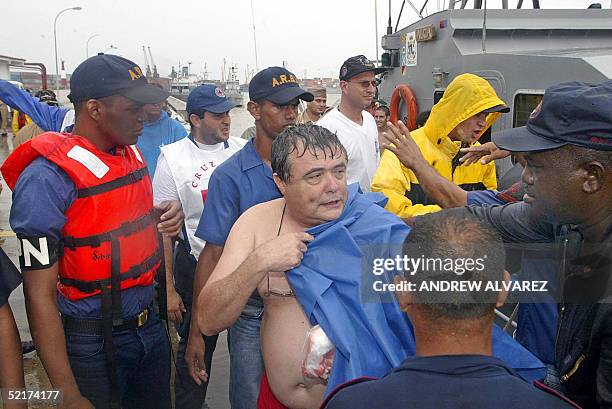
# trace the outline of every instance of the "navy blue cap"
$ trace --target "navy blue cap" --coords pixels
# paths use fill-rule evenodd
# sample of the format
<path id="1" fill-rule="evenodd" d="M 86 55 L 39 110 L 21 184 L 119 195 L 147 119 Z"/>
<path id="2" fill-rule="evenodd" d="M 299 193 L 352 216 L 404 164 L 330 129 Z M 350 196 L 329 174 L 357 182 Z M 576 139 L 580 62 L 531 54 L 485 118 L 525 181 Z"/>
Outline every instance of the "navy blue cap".
<path id="1" fill-rule="evenodd" d="M 592 84 L 580 82 L 571 82 L 559 84 L 547 88 L 541 102 L 531 114 L 526 126 L 510 129 L 493 134 L 492 141 L 501 149 L 516 152 L 540 151 L 554 149 L 567 145 L 573 145 L 598 150 L 612 150 L 612 80 L 599 84 Z"/>
<path id="2" fill-rule="evenodd" d="M 372 72 L 377 75 L 386 71 L 386 69 L 381 67 L 376 67 L 374 63 L 368 59 L 363 55 L 357 55 L 349 58 L 342 64 L 339 75 L 340 80 L 346 81 L 355 76 L 362 73 L 367 72 Z"/>
<path id="3" fill-rule="evenodd" d="M 249 86 L 249 97 L 251 101 L 257 101 L 262 99 L 266 99 L 278 105 L 285 105 L 298 98 L 308 102 L 312 101 L 314 98 L 313 94 L 301 88 L 300 87 L 296 76 L 286 69 L 281 67 L 269 67 L 257 73 L 251 80 Z"/>
<path id="4" fill-rule="evenodd" d="M 68 97 L 72 103 L 92 99 L 98 99 L 114 95 L 121 95 L 138 102 L 145 104 L 159 103 L 167 99 L 169 94 L 158 86 L 149 84 L 141 69 L 136 63 L 119 56 L 101 53 L 85 60 L 75 69 L 70 79 L 70 87 L 71 91 Z"/>
<path id="5" fill-rule="evenodd" d="M 186 110 L 188 114 L 203 110 L 217 114 L 226 113 L 237 105 L 228 100 L 222 89 L 213 85 L 200 85 L 192 90 L 189 94 L 186 106 Z"/>

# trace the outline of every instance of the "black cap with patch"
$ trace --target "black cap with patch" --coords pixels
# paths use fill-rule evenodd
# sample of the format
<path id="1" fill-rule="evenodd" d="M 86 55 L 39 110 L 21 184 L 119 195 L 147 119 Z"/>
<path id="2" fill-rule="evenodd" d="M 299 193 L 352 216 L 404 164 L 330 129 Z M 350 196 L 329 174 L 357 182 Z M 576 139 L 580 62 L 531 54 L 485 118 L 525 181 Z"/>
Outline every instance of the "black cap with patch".
<path id="1" fill-rule="evenodd" d="M 554 149 L 567 145 L 572 145 L 599 150 L 612 150 L 612 80 L 599 84 L 592 84 L 580 82 L 571 82 L 559 84 L 547 88 L 542 101 L 531 114 L 526 126 L 510 129 L 493 134 L 492 141 L 501 149 L 516 152 L 540 151 Z"/>
<path id="2" fill-rule="evenodd" d="M 167 92 L 155 85 L 149 84 L 141 69 L 136 63 L 119 56 L 101 53 L 82 62 L 74 71 L 70 79 L 70 87 L 71 91 L 68 97 L 72 103 L 92 99 L 98 99 L 114 95 L 121 95 L 135 101 L 145 104 L 159 103 L 167 99 L 169 95 Z"/>
<path id="3" fill-rule="evenodd" d="M 375 76 L 386 71 L 386 68 L 376 67 L 374 63 L 368 59 L 363 55 L 358 55 L 353 57 L 348 58 L 342 65 L 340 70 L 339 79 L 345 81 L 359 74 L 366 72 L 374 72 Z"/>

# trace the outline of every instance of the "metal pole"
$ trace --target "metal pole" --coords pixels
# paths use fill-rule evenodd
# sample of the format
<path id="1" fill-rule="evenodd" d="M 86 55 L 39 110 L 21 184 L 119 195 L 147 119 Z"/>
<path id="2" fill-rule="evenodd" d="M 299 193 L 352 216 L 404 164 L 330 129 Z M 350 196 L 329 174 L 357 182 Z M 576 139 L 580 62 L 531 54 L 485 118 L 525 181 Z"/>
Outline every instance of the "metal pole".
<path id="1" fill-rule="evenodd" d="M 388 5 L 388 18 L 387 35 L 394 33 L 393 32 L 392 22 L 391 15 L 391 0 L 389 0 Z"/>
<path id="2" fill-rule="evenodd" d="M 487 0 L 484 0 L 484 12 L 483 19 L 482 38 L 482 52 L 486 54 L 486 27 L 487 7 Z"/>
<path id="3" fill-rule="evenodd" d="M 379 42 L 378 29 L 378 23 L 377 4 L 377 0 L 374 0 L 375 22 L 376 51 L 376 63 L 378 66 L 379 56 L 379 47 L 378 40 Z"/>
<path id="4" fill-rule="evenodd" d="M 255 61 L 255 70 L 259 72 L 258 65 L 258 53 L 257 49 L 256 32 L 255 24 L 254 11 L 253 0 L 251 0 L 252 21 L 253 25 L 253 35 L 254 41 Z"/>
<path id="5" fill-rule="evenodd" d="M 57 21 L 60 15 L 67 11 L 72 10 L 79 10 L 83 9 L 79 6 L 68 8 L 62 10 L 55 16 L 53 29 L 54 35 L 54 40 L 55 62 L 56 85 L 56 90 L 59 90 L 59 66 L 58 61 L 57 40 L 56 27 Z"/>
<path id="6" fill-rule="evenodd" d="M 91 40 L 96 37 L 100 36 L 100 34 L 94 34 L 88 38 L 86 42 L 86 58 L 90 57 L 89 56 L 88 48 L 90 40 Z"/>
<path id="7" fill-rule="evenodd" d="M 414 5 L 411 0 L 406 0 L 416 14 L 422 19 L 423 17 L 421 13 L 419 11 Z"/>

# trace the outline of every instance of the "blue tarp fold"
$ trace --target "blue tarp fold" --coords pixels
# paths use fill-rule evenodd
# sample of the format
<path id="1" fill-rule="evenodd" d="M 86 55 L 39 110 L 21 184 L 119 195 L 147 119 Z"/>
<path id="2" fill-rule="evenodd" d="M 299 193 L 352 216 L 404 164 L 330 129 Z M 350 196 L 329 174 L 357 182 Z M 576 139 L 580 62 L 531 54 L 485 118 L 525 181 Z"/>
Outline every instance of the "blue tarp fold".
<path id="1" fill-rule="evenodd" d="M 401 246 L 410 229 L 401 219 L 383 209 L 386 199 L 381 193 L 361 194 L 357 184 L 349 185 L 349 195 L 344 211 L 338 219 L 307 230 L 315 237 L 303 259 L 301 265 L 287 273 L 287 277 L 297 296 L 299 302 L 312 325 L 320 324 L 337 349 L 327 391 L 346 381 L 362 376 L 381 377 L 416 352 L 412 327 L 405 313 L 401 311 L 393 294 L 374 292 L 371 287 L 374 281 L 392 282 L 394 272 L 388 272 L 378 276 L 372 274 L 372 263 L 374 258 L 393 258 L 401 253 Z M 496 326 L 493 336 L 493 351 L 495 356 L 501 359 L 525 378 L 529 380 L 540 378 L 544 374 L 543 366 L 540 361 Z"/>

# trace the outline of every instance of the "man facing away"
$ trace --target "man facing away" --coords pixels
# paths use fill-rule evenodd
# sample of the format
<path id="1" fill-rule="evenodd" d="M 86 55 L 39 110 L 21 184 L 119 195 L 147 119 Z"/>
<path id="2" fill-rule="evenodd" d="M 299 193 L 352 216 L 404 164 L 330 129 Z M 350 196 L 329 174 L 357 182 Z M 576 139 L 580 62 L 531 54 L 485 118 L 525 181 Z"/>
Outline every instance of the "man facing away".
<path id="1" fill-rule="evenodd" d="M 416 339 L 416 356 L 408 358 L 388 375 L 376 380 L 365 378 L 354 380 L 341 387 L 328 398 L 325 407 L 329 409 L 390 408 L 465 408 L 486 409 L 496 407 L 521 408 L 571 408 L 576 406 L 540 385 L 546 392 L 529 384 L 502 361 L 492 356 L 492 331 L 495 305 L 502 306 L 506 294 L 502 291 L 484 291 L 486 283 L 500 283 L 504 281 L 504 250 L 502 241 L 494 231 L 463 209 L 456 209 L 415 218 L 413 228 L 404 245 L 404 255 L 411 259 L 438 260 L 482 260 L 484 268 L 476 268 L 460 274 L 453 269 L 421 268 L 403 277 L 397 276 L 394 282 L 400 286 L 397 295 L 401 307 L 408 315 L 413 326 Z M 432 284 L 441 282 L 480 283 L 482 289 L 453 292 L 434 291 Z"/>
<path id="2" fill-rule="evenodd" d="M 411 133 L 426 160 L 434 167 L 439 174 L 466 190 L 475 190 L 496 189 L 497 183 L 494 163 L 483 165 L 479 163 L 468 166 L 459 161 L 461 148 L 479 144 L 477 140 L 499 117 L 501 112 L 508 112 L 509 108 L 499 99 L 491 85 L 484 79 L 472 74 L 462 74 L 454 79 L 445 90 L 443 98 L 434 106 L 425 126 L 416 130 Z M 372 184 L 372 190 L 384 193 L 389 199 L 386 209 L 403 218 L 409 218 L 418 215 L 440 210 L 424 192 L 413 172 L 403 167 L 393 152 L 387 151 L 383 155 Z"/>
<path id="3" fill-rule="evenodd" d="M 242 139 L 230 136 L 231 121 L 229 111 L 236 106 L 227 99 L 221 89 L 212 85 L 202 85 L 193 89 L 189 94 L 186 108 L 192 132 L 187 137 L 162 148 L 153 182 L 154 200 L 155 204 L 168 200 L 180 200 L 185 216 L 185 225 L 175 250 L 174 267 L 174 278 L 167 270 L 168 315 L 175 323 L 180 338 L 177 353 L 177 375 L 175 379 L 175 404 L 177 409 L 200 409 L 205 401 L 208 381 L 202 382 L 198 385 L 190 376 L 185 359 L 185 353 L 191 323 L 193 286 L 197 259 L 206 243 L 194 235 L 208 194 L 208 183 L 213 172 L 219 165 L 243 147 L 246 142 Z M 212 359 L 218 336 L 215 335 L 204 339 L 204 369 L 210 377 Z"/>
<path id="4" fill-rule="evenodd" d="M 337 134 L 341 142 L 347 151 L 348 155 L 347 184 L 358 182 L 363 192 L 369 192 L 380 159 L 378 141 L 378 133 L 376 124 L 371 114 L 364 110 L 372 104 L 377 84 L 376 75 L 384 72 L 385 68 L 378 68 L 362 54 L 348 59 L 341 66 L 339 77 L 342 94 L 339 106 L 326 114 L 317 124 L 324 127 Z"/>
<path id="5" fill-rule="evenodd" d="M 207 198 L 195 236 L 207 242 L 199 257 L 194 284 L 194 299 L 198 296 L 204 284 L 218 262 L 232 227 L 241 214 L 256 204 L 279 198 L 281 194 L 274 181 L 271 166 L 271 147 L 274 140 L 283 129 L 295 124 L 299 100 L 312 101 L 313 95 L 299 87 L 297 77 L 284 68 L 271 66 L 255 75 L 248 86 L 250 99 L 247 108 L 255 120 L 256 134 L 242 149 L 218 167 L 213 173 L 209 182 Z M 258 293 L 253 291 L 236 322 L 229 330 L 230 368 L 230 402 L 233 409 L 252 409 L 256 404 L 263 367 L 260 348 L 260 331 L 263 303 Z M 216 314 L 204 308 L 194 308 L 192 312 L 192 322 L 185 356 L 192 376 L 197 383 L 205 379 L 203 341 L 197 326 L 200 314 L 207 316 Z M 212 336 L 218 332 L 206 332 Z"/>

